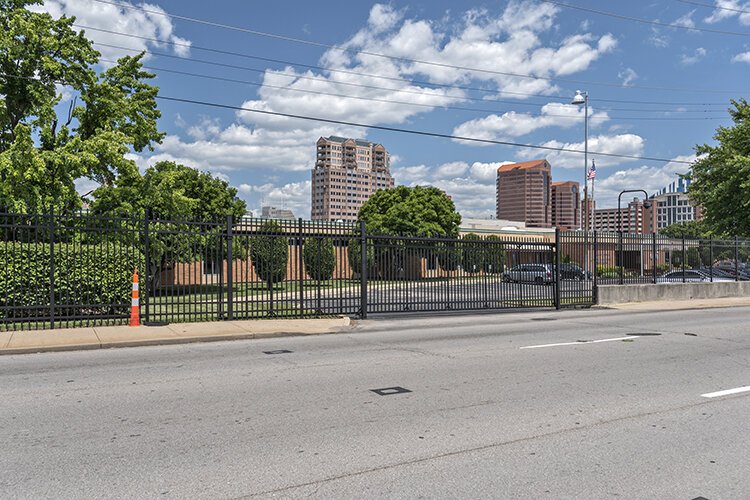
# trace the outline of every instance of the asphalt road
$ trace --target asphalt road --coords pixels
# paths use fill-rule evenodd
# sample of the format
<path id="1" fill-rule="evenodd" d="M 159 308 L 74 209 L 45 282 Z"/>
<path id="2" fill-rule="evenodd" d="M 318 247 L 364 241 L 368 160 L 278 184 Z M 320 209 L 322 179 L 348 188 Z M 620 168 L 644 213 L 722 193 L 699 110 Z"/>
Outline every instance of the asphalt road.
<path id="1" fill-rule="evenodd" d="M 750 385 L 749 308 L 654 313 L 602 310 L 523 312 L 458 316 L 390 317 L 361 323 L 351 334 L 0 357 L 0 498 L 285 498 L 440 497 L 447 498 L 747 498 L 750 491 L 750 392 L 708 398 L 703 394 Z M 413 392 L 381 396 L 370 390 L 401 385 Z M 263 354 L 284 349 L 291 353 Z"/>

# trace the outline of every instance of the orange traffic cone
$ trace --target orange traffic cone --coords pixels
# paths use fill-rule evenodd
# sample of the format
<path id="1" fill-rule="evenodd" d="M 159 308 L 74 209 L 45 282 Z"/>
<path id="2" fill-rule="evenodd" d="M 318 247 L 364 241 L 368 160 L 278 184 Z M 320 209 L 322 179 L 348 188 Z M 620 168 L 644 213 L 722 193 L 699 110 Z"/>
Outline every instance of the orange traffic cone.
<path id="1" fill-rule="evenodd" d="M 138 271 L 136 267 L 132 280 L 131 310 L 130 319 L 130 326 L 133 327 L 140 326 L 140 318 L 139 295 L 139 282 Z"/>

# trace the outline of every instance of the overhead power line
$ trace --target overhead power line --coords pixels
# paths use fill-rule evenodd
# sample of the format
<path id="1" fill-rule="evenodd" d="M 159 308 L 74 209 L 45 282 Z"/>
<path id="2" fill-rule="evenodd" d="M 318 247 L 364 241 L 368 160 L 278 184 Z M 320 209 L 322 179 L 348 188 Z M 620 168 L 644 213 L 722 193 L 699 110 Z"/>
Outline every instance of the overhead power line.
<path id="1" fill-rule="evenodd" d="M 351 99 L 433 109 L 437 108 L 472 112 L 506 114 L 515 110 L 483 109 L 448 105 L 420 103 L 394 100 L 375 97 L 358 96 L 313 90 L 279 86 L 269 84 L 196 73 L 144 65 L 144 69 L 212 80 L 247 85 L 262 88 L 267 88 L 316 95 L 328 96 L 345 99 Z M 591 115 L 588 120 L 650 121 L 698 121 L 728 119 L 728 116 L 693 117 L 623 117 L 597 116 Z M 582 120 L 584 116 L 564 115 L 549 113 L 519 113 L 518 116 L 528 116 L 534 118 L 557 118 Z M 103 61 L 115 63 L 116 61 L 102 59 Z M 435 96 L 438 97 L 451 98 L 451 96 Z"/>
<path id="2" fill-rule="evenodd" d="M 646 24 L 692 31 L 746 37 L 750 37 L 750 33 L 744 32 L 737 32 L 694 27 L 683 25 L 649 20 L 595 9 L 551 0 L 540 0 L 540 1 L 557 6 L 581 11 L 614 18 Z M 97 1 L 104 1 L 102 0 L 94 0 Z"/>
<path id="3" fill-rule="evenodd" d="M 550 104 L 550 102 L 542 103 L 535 102 L 500 100 L 493 96 L 479 97 L 474 97 L 466 95 L 457 96 L 420 90 L 386 87 L 375 85 L 370 85 L 310 76 L 276 70 L 272 70 L 274 75 L 288 76 L 296 79 L 313 81 L 352 87 L 388 91 L 392 92 L 451 99 L 458 99 L 485 103 L 489 102 L 496 103 L 510 104 L 516 106 L 529 106 L 539 108 Z M 159 52 L 150 51 L 150 55 L 182 61 L 253 72 L 263 74 L 267 73 L 268 69 L 255 68 L 194 58 L 186 59 L 181 56 Z M 619 108 L 607 108 L 607 111 L 681 113 L 706 113 L 719 111 L 715 109 L 704 109 L 694 110 Z M 117 45 L 95 42 L 94 45 L 134 52 L 141 52 L 141 50 Z M 474 89 L 470 87 L 446 86 L 450 88 L 480 90 L 492 92 L 485 89 Z M 397 79 L 402 82 L 412 84 L 417 82 L 404 79 Z M 152 69 L 170 72 L 175 71 L 152 67 Z M 251 85 L 260 85 L 250 82 L 245 82 Z M 560 104 L 568 104 L 569 102 L 560 102 Z M 267 85 L 272 88 L 279 88 L 274 86 Z M 231 78 L 226 81 L 235 81 Z M 240 83 L 244 81 L 236 81 Z"/>
<path id="4" fill-rule="evenodd" d="M 176 102 L 240 111 L 305 120 L 310 121 L 343 125 L 360 128 L 364 128 L 432 137 L 444 138 L 461 141 L 500 145 L 558 152 L 565 152 L 579 154 L 584 154 L 584 150 L 521 143 L 478 138 L 418 130 L 369 124 L 287 113 L 270 111 L 196 100 L 171 97 L 167 96 L 157 96 L 157 99 Z M 692 162 L 654 157 L 619 154 L 587 151 L 589 155 L 594 155 L 627 159 L 673 163 L 692 165 Z"/>
<path id="5" fill-rule="evenodd" d="M 499 71 L 485 68 L 476 68 L 439 62 L 416 59 L 348 48 L 294 37 L 229 25 L 221 23 L 154 10 L 143 7 L 106 0 L 92 0 L 101 3 L 117 6 L 124 9 L 135 10 L 164 17 L 172 18 L 219 28 L 231 30 L 253 35 L 297 43 L 310 45 L 348 53 L 355 53 L 388 59 L 396 61 L 433 66 L 464 71 L 539 80 L 564 82 L 579 84 L 604 86 L 633 89 L 638 88 L 650 90 L 677 91 L 682 92 L 723 93 L 737 94 L 740 92 L 710 89 L 694 89 L 631 85 L 624 88 L 621 83 L 588 81 Z M 556 4 L 560 2 L 548 2 Z"/>
<path id="6" fill-rule="evenodd" d="M 336 69 L 277 59 L 258 56 L 208 47 L 195 45 L 191 43 L 181 43 L 149 37 L 82 25 L 74 24 L 78 28 L 85 29 L 158 43 L 210 52 L 214 53 L 283 64 L 294 65 L 324 71 L 362 76 L 409 83 L 420 85 L 427 85 L 439 87 L 495 93 L 499 92 L 512 95 L 547 98 L 557 98 L 569 103 L 569 97 L 553 95 L 523 93 L 504 90 L 493 90 L 474 87 L 444 84 L 364 73 L 351 70 Z M 608 99 L 590 97 L 589 102 L 611 102 L 629 104 L 666 105 L 726 106 L 726 103 L 687 102 L 683 101 L 674 102 Z M 92 42 L 99 45 L 120 48 L 119 46 L 96 42 Z M 173 55 L 168 56 L 184 60 L 195 60 Z M 136 49 L 124 48 L 126 50 L 141 51 Z M 237 66 L 238 70 L 243 67 Z M 227 67 L 234 67 L 232 64 Z"/>
<path id="7" fill-rule="evenodd" d="M 369 124 L 287 113 L 249 108 L 245 107 L 168 96 L 156 95 L 156 99 L 174 102 L 199 105 L 223 109 L 229 109 L 273 116 L 278 116 L 315 122 L 335 124 L 416 135 L 449 139 L 470 142 L 482 143 L 558 152 L 565 152 L 577 154 L 584 154 L 584 150 L 521 143 L 478 138 L 441 133 Z M 692 165 L 693 162 L 681 160 L 654 157 L 587 151 L 590 155 L 659 162 Z M 0 76 L 22 79 L 42 83 L 38 78 L 0 73 Z M 64 85 L 69 85 L 64 81 L 50 80 L 50 83 L 56 83 Z"/>
<path id="8" fill-rule="evenodd" d="M 678 0 L 679 2 L 692 5 L 705 7 L 713 9 L 720 10 L 729 11 L 739 13 L 750 14 L 750 11 L 721 6 L 710 4 L 703 3 L 690 0 Z"/>

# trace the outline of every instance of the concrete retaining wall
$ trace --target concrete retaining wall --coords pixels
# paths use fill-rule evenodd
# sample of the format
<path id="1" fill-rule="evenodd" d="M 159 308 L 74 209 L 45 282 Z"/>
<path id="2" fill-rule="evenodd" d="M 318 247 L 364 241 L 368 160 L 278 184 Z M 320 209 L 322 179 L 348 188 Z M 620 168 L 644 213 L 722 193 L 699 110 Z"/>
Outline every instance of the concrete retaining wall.
<path id="1" fill-rule="evenodd" d="M 683 300 L 750 296 L 750 281 L 742 282 L 682 283 L 639 284 L 625 285 L 598 285 L 597 304 L 602 305 L 622 303 L 668 300 Z"/>

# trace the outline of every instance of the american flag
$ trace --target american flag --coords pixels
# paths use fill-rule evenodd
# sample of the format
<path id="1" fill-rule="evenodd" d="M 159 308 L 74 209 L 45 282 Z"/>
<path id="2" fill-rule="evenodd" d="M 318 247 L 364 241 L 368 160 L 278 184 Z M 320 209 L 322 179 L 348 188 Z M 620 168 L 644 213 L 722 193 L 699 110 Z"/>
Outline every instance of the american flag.
<path id="1" fill-rule="evenodd" d="M 591 180 L 595 179 L 596 175 L 596 169 L 594 160 L 592 160 L 592 164 L 590 169 L 589 169 L 587 178 L 590 180 Z"/>

